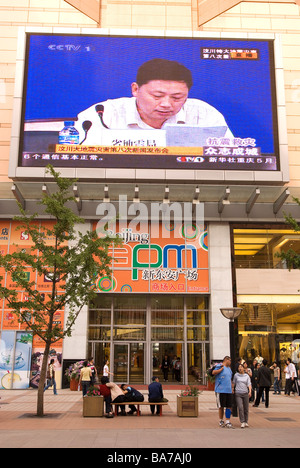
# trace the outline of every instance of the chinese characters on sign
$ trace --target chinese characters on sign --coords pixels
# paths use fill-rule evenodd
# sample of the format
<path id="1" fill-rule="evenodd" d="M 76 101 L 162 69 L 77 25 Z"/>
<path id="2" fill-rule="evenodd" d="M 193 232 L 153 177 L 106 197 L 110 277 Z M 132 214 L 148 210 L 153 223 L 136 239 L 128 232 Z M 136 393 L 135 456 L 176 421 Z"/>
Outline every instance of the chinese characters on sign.
<path id="1" fill-rule="evenodd" d="M 259 60 L 259 49 L 236 49 L 227 47 L 219 48 L 206 48 L 202 47 L 201 50 L 201 59 L 222 60 Z"/>

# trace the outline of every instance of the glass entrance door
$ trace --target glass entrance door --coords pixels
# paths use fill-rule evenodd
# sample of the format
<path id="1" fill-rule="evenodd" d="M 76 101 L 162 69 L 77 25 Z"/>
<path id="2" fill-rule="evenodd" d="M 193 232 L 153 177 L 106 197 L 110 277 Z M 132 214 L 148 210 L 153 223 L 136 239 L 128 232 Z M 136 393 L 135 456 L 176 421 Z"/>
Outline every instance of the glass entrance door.
<path id="1" fill-rule="evenodd" d="M 152 343 L 152 367 L 153 371 L 151 375 L 159 377 L 160 381 L 167 381 L 170 383 L 182 383 L 184 374 L 183 369 L 183 343 L 179 342 L 180 343 Z M 163 363 L 168 362 L 168 367 Z"/>
<path id="2" fill-rule="evenodd" d="M 114 343 L 114 364 L 113 369 L 114 377 L 113 375 L 114 382 L 119 383 L 142 384 L 144 383 L 144 343 L 128 343 L 124 344 Z"/>

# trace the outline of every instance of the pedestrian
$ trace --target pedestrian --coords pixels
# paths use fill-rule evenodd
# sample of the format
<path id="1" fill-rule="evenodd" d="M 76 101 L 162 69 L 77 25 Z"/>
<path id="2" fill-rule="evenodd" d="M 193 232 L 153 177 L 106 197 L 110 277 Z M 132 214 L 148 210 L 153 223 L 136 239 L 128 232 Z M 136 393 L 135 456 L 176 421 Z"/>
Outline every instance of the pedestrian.
<path id="1" fill-rule="evenodd" d="M 284 371 L 286 374 L 286 379 L 285 394 L 290 397 L 290 392 L 295 393 L 294 385 L 297 378 L 297 374 L 295 366 L 292 362 L 290 358 L 289 357 L 286 361 L 286 367 Z"/>
<path id="2" fill-rule="evenodd" d="M 104 377 L 108 377 L 108 379 L 111 374 L 111 376 L 115 375 L 109 371 L 109 360 L 105 360 L 103 370 L 103 375 Z"/>
<path id="3" fill-rule="evenodd" d="M 167 355 L 165 355 L 163 361 L 162 359 L 161 369 L 164 376 L 164 381 L 168 381 L 168 375 L 170 367 L 170 363 L 169 358 Z"/>
<path id="4" fill-rule="evenodd" d="M 112 401 L 111 397 L 111 393 L 110 389 L 106 385 L 109 381 L 108 377 L 103 376 L 101 379 L 101 383 L 99 386 L 99 390 L 101 395 L 103 395 L 105 404 L 106 412 L 106 417 L 109 418 L 113 418 L 114 416 L 112 410 L 111 401 Z"/>
<path id="5" fill-rule="evenodd" d="M 281 392 L 280 382 L 281 380 L 281 371 L 276 361 L 274 361 L 274 362 L 270 368 L 270 369 L 274 371 L 274 381 L 273 385 L 274 391 L 273 393 L 274 395 L 279 394 L 280 396 Z"/>
<path id="6" fill-rule="evenodd" d="M 148 400 L 150 403 L 153 402 L 165 402 L 169 401 L 165 398 L 164 398 L 162 386 L 160 382 L 158 377 L 153 376 L 152 378 L 152 382 L 148 387 L 149 394 L 148 395 Z M 150 409 L 153 416 L 155 412 L 155 405 L 150 405 Z M 156 414 L 159 415 L 160 413 L 160 407 L 161 406 L 157 405 L 157 410 Z"/>
<path id="7" fill-rule="evenodd" d="M 81 383 L 82 387 L 83 397 L 85 397 L 88 391 L 91 384 L 91 381 L 92 371 L 90 367 L 88 367 L 88 361 L 84 361 L 83 366 L 83 367 L 80 372 L 79 386 Z"/>
<path id="8" fill-rule="evenodd" d="M 126 397 L 122 389 L 116 384 L 112 382 L 107 382 L 106 385 L 110 390 L 111 391 L 111 395 L 112 403 L 123 403 L 126 401 Z M 125 405 L 121 405 L 123 406 L 120 406 L 122 416 L 126 416 L 126 409 Z M 117 411 L 118 414 L 118 405 L 116 409 Z"/>
<path id="9" fill-rule="evenodd" d="M 238 372 L 234 374 L 233 380 L 235 396 L 236 401 L 239 413 L 239 417 L 241 425 L 241 428 L 249 427 L 248 423 L 249 415 L 249 401 L 251 397 L 252 389 L 250 376 L 249 375 L 242 364 L 239 364 Z"/>
<path id="10" fill-rule="evenodd" d="M 225 356 L 223 360 L 222 364 L 217 364 L 212 372 L 215 377 L 215 390 L 216 396 L 217 406 L 219 410 L 219 423 L 220 427 L 233 428 L 230 420 L 232 412 L 233 401 L 232 386 L 232 380 L 231 359 L 229 356 Z M 224 411 L 225 413 L 226 420 L 224 423 Z"/>
<path id="11" fill-rule="evenodd" d="M 132 402 L 142 402 L 144 401 L 144 397 L 139 391 L 132 387 L 122 383 L 121 388 L 125 395 L 125 401 Z M 137 412 L 135 405 L 129 405 L 130 411 L 126 414 L 132 415 Z"/>
<path id="12" fill-rule="evenodd" d="M 252 364 L 251 372 L 252 371 L 251 383 L 252 387 L 252 392 L 250 401 L 253 402 L 254 402 L 256 397 L 258 385 L 257 387 L 257 382 L 258 364 L 255 358 Z"/>
<path id="13" fill-rule="evenodd" d="M 54 395 L 57 395 L 57 391 L 55 378 L 54 359 L 51 359 L 48 369 L 47 374 L 47 378 L 48 382 L 44 389 L 44 393 L 49 387 L 53 387 L 53 391 Z"/>
<path id="14" fill-rule="evenodd" d="M 258 372 L 258 376 L 257 380 L 258 386 L 258 391 L 257 396 L 255 402 L 253 406 L 255 407 L 259 407 L 260 400 L 263 394 L 264 391 L 265 393 L 265 407 L 268 408 L 269 406 L 269 392 L 271 385 L 271 371 L 267 366 L 267 362 L 264 358 L 262 366 L 259 367 Z"/>
<path id="15" fill-rule="evenodd" d="M 91 379 L 91 385 L 93 386 L 95 383 L 97 377 L 97 373 L 96 366 L 94 364 L 94 358 L 92 357 L 91 356 L 88 360 L 88 367 L 90 367 L 92 372 Z"/>
<path id="16" fill-rule="evenodd" d="M 181 366 L 181 361 L 180 357 L 177 357 L 177 359 L 175 363 L 175 378 L 177 382 L 180 382 L 181 380 L 181 370 L 182 364 Z"/>

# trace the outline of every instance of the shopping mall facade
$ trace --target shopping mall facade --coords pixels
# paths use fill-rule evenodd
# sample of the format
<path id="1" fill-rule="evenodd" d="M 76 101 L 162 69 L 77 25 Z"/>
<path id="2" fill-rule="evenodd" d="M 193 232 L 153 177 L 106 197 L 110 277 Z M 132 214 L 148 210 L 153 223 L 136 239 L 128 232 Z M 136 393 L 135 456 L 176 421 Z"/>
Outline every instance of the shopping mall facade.
<path id="1" fill-rule="evenodd" d="M 180 383 L 206 383 L 206 368 L 229 353 L 229 324 L 219 309 L 237 307 L 243 309 L 235 327 L 237 354 L 251 364 L 256 356 L 283 363 L 288 356 L 298 363 L 300 359 L 299 269 L 289 269 L 279 255 L 291 249 L 300 252 L 300 237 L 285 222 L 284 214 L 290 214 L 299 221 L 300 175 L 300 22 L 299 1 L 215 2 L 218 6 L 207 8 L 208 1 L 164 2 L 119 1 L 63 2 L 15 1 L 1 7 L 0 146 L 0 249 L 2 254 L 31 247 L 31 241 L 13 218 L 18 214 L 18 202 L 30 213 L 37 213 L 41 227 L 54 223 L 44 215 L 39 202 L 44 191 L 54 192 L 55 185 L 45 168 L 50 163 L 64 176 L 73 178 L 74 210 L 86 221 L 77 228 L 83 233 L 109 222 L 109 229 L 123 238 L 122 246 L 110 248 L 113 257 L 111 277 L 96 277 L 97 298 L 82 308 L 71 336 L 56 344 L 51 351 L 56 366 L 58 385 L 64 385 L 64 371 L 71 363 L 93 356 L 100 372 L 105 359 L 109 359 L 115 382 L 147 384 L 153 375 L 162 376 L 160 366 L 165 354 L 172 361 L 176 355 L 181 361 Z M 159 56 L 186 64 L 195 79 L 188 97 L 208 102 L 225 117 L 219 124 L 201 125 L 219 129 L 199 143 L 192 121 L 183 135 L 167 129 L 135 128 L 135 123 L 125 130 L 105 129 L 110 117 L 108 107 L 89 119 L 91 127 L 78 126 L 81 146 L 57 140 L 65 121 L 79 122 L 78 114 L 95 103 L 130 95 L 130 85 L 135 78 L 138 65 Z M 37 384 L 44 345 L 18 322 L 3 300 L 1 310 L 0 388 L 26 388 Z M 36 279 L 37 290 L 48 294 L 47 277 Z M 55 321 L 63 326 L 68 309 L 56 313 Z M 14 289 L 15 284 L 4 274 L 5 285 Z M 18 294 L 26 302 L 26 294 L 21 289 Z M 169 382 L 177 381 L 170 371 Z M 97 142 L 99 131 L 105 139 Z"/>

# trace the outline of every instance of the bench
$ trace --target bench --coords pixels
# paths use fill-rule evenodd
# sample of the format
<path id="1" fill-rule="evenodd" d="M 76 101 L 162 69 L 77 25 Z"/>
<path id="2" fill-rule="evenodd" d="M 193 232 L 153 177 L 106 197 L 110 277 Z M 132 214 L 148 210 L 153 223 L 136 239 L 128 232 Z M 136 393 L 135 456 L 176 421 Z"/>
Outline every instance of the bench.
<path id="1" fill-rule="evenodd" d="M 110 404 L 115 405 L 115 414 L 117 417 L 117 412 L 118 408 L 116 407 L 120 406 L 133 405 L 137 407 L 137 416 L 140 416 L 140 406 L 150 406 L 155 405 L 160 407 L 160 416 L 162 416 L 162 406 L 168 405 L 168 402 L 153 402 L 145 401 L 141 402 L 127 401 L 126 402 L 116 403 L 118 402 L 113 402 Z"/>

